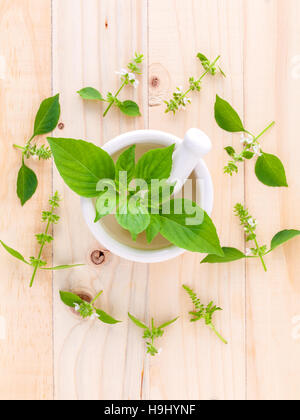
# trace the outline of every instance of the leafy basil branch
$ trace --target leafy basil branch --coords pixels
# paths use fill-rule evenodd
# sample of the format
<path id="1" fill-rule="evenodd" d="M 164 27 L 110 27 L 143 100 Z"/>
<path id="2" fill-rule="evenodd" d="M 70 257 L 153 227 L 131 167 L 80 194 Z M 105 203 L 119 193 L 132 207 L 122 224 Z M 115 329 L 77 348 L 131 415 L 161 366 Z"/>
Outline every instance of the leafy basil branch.
<path id="1" fill-rule="evenodd" d="M 196 322 L 200 320 L 204 319 L 206 325 L 210 327 L 217 336 L 224 344 L 229 344 L 218 332 L 215 327 L 213 323 L 213 317 L 214 313 L 218 311 L 222 311 L 222 309 L 214 305 L 211 301 L 206 307 L 202 304 L 200 300 L 196 294 L 192 289 L 185 285 L 183 285 L 184 290 L 188 293 L 195 307 L 195 311 L 188 313 L 193 316 L 190 322 Z"/>
<path id="2" fill-rule="evenodd" d="M 209 75 L 215 76 L 218 71 L 225 77 L 227 76 L 225 74 L 219 66 L 217 68 L 217 63 L 221 57 L 219 56 L 212 62 L 203 54 L 199 53 L 197 56 L 199 59 L 205 71 L 198 80 L 193 77 L 190 77 L 189 82 L 189 88 L 184 92 L 182 87 L 177 87 L 176 91 L 173 93 L 173 97 L 168 101 L 164 101 L 167 106 L 165 113 L 173 112 L 175 115 L 178 110 L 185 109 L 188 104 L 191 104 L 192 98 L 188 97 L 189 93 L 196 91 L 200 93 L 202 86 L 202 81 L 206 75 L 211 74 Z"/>
<path id="3" fill-rule="evenodd" d="M 116 324 L 122 322 L 115 319 L 102 310 L 95 307 L 95 303 L 101 295 L 102 295 L 103 291 L 97 294 L 97 296 L 93 299 L 91 303 L 87 302 L 82 299 L 77 295 L 69 292 L 61 291 L 60 294 L 61 301 L 67 306 L 72 308 L 84 319 L 88 319 L 92 320 L 97 319 L 106 324 L 110 324 L 111 325 Z"/>
<path id="4" fill-rule="evenodd" d="M 25 163 L 25 159 L 35 158 L 41 160 L 46 160 L 50 159 L 52 155 L 50 149 L 43 145 L 39 148 L 36 144 L 32 144 L 33 141 L 37 136 L 50 133 L 55 129 L 59 121 L 60 113 L 59 95 L 47 99 L 42 102 L 36 116 L 33 135 L 31 137 L 27 142 L 24 147 L 15 144 L 14 147 L 22 152 L 22 165 L 19 171 L 17 183 L 17 194 L 21 202 L 22 206 L 33 196 L 37 188 L 38 184 L 37 176 Z"/>
<path id="5" fill-rule="evenodd" d="M 121 82 L 121 86 L 115 94 L 108 92 L 105 99 L 100 92 L 96 89 L 91 87 L 87 87 L 77 92 L 83 99 L 88 100 L 98 101 L 109 104 L 108 105 L 103 115 L 104 118 L 108 113 L 112 106 L 117 107 L 123 113 L 128 116 L 135 117 L 141 115 L 139 107 L 134 101 L 128 100 L 123 102 L 119 100 L 119 96 L 124 87 L 129 85 L 135 88 L 139 87 L 139 82 L 136 77 L 136 76 L 141 74 L 141 70 L 140 65 L 144 59 L 144 55 L 135 53 L 135 56 L 129 64 L 128 63 L 127 69 L 121 69 L 121 71 L 116 73 L 120 76 Z"/>
<path id="6" fill-rule="evenodd" d="M 1 241 L 0 242 L 4 248 L 10 255 L 28 265 L 33 267 L 33 273 L 30 284 L 32 288 L 38 269 L 45 270 L 59 270 L 77 267 L 82 266 L 82 264 L 72 265 L 66 265 L 58 266 L 50 268 L 46 268 L 47 262 L 42 259 L 42 253 L 44 248 L 47 243 L 51 243 L 53 241 L 53 237 L 49 233 L 50 226 L 57 223 L 60 219 L 58 215 L 56 215 L 54 211 L 59 205 L 60 200 L 57 191 L 54 196 L 50 198 L 49 203 L 51 207 L 51 211 L 43 211 L 42 216 L 42 221 L 47 223 L 46 228 L 44 233 L 39 234 L 35 235 L 39 245 L 40 245 L 40 249 L 37 257 L 30 257 L 29 262 L 17 251 L 11 248 Z"/>
<path id="7" fill-rule="evenodd" d="M 174 323 L 180 318 L 178 317 L 176 318 L 159 326 L 160 327 L 155 327 L 154 320 L 152 317 L 150 328 L 129 313 L 128 314 L 128 315 L 132 322 L 138 327 L 144 330 L 144 334 L 143 337 L 146 341 L 147 350 L 147 354 L 154 356 L 160 353 L 160 351 L 154 346 L 154 342 L 157 338 L 161 338 L 164 334 L 164 329 Z"/>
<path id="8" fill-rule="evenodd" d="M 268 186 L 275 187 L 286 187 L 288 186 L 284 167 L 279 158 L 273 155 L 263 152 L 260 140 L 263 135 L 274 126 L 275 122 L 273 122 L 257 136 L 256 136 L 245 129 L 240 117 L 230 104 L 218 96 L 217 97 L 215 107 L 215 118 L 218 125 L 224 130 L 228 132 L 234 133 L 238 132 L 243 133 L 241 141 L 243 145 L 243 150 L 239 153 L 231 146 L 225 148 L 226 152 L 232 159 L 224 169 L 224 172 L 232 176 L 234 173 L 238 173 L 238 164 L 246 160 L 250 160 L 253 158 L 257 158 L 255 170 L 256 175 L 259 181 Z"/>
<path id="9" fill-rule="evenodd" d="M 216 229 L 208 214 L 190 199 L 171 199 L 174 187 L 167 182 L 171 174 L 175 145 L 168 147 L 151 150 L 143 155 L 136 163 L 135 158 L 135 145 L 124 151 L 115 164 L 111 156 L 104 150 L 92 144 L 81 140 L 48 138 L 58 171 L 68 186 L 81 197 L 96 198 L 95 212 L 96 216 L 95 223 L 111 214 L 115 215 L 117 221 L 122 228 L 130 232 L 133 241 L 136 241 L 139 234 L 146 232 L 148 242 L 151 243 L 157 235 L 161 234 L 167 241 L 179 247 L 192 252 L 211 253 L 223 255 Z"/>
<path id="10" fill-rule="evenodd" d="M 220 257 L 212 254 L 207 256 L 201 263 L 227 263 L 244 259 L 248 259 L 259 258 L 265 271 L 268 271 L 264 259 L 264 257 L 271 253 L 277 248 L 295 237 L 300 235 L 300 230 L 283 230 L 275 235 L 271 242 L 270 249 L 265 245 L 264 246 L 260 246 L 257 239 L 257 235 L 256 231 L 257 227 L 257 221 L 250 215 L 248 210 L 242 204 L 237 204 L 235 207 L 235 214 L 239 217 L 241 224 L 245 230 L 247 242 L 253 241 L 255 246 L 251 248 L 247 248 L 246 253 L 244 253 L 235 248 L 231 248 L 227 247 L 223 248 L 224 256 Z"/>

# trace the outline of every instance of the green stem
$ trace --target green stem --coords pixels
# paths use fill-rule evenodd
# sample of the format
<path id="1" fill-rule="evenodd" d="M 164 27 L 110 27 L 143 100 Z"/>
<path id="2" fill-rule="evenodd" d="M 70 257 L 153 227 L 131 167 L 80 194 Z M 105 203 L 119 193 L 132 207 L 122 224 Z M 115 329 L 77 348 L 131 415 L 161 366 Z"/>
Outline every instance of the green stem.
<path id="1" fill-rule="evenodd" d="M 228 343 L 221 335 L 216 329 L 214 325 L 213 324 L 209 324 L 209 325 L 212 330 L 218 337 L 223 343 L 227 345 Z"/>
<path id="2" fill-rule="evenodd" d="M 27 143 L 29 145 L 31 142 L 35 137 L 34 133 Z"/>
<path id="3" fill-rule="evenodd" d="M 201 76 L 198 80 L 198 82 L 201 82 L 204 77 L 209 73 L 209 70 L 206 70 Z M 192 90 L 192 88 L 190 88 L 182 95 L 182 99 L 186 97 Z M 214 61 L 211 66 L 212 67 L 216 64 L 221 57 L 222 56 L 218 56 Z"/>
<path id="4" fill-rule="evenodd" d="M 263 136 L 267 131 L 275 125 L 275 121 L 273 121 L 270 125 L 259 134 L 256 138 L 256 140 L 257 140 Z"/>
<path id="5" fill-rule="evenodd" d="M 24 151 L 24 147 L 14 144 L 13 146 L 16 150 L 17 149 Z"/>
<path id="6" fill-rule="evenodd" d="M 36 263 L 33 274 L 31 280 L 30 284 L 30 288 L 32 288 L 37 271 L 39 266 L 38 263 Z M 42 255 L 43 250 L 46 243 L 45 241 L 43 244 L 42 242 L 40 249 L 37 259 L 40 260 Z M 45 235 L 47 235 L 51 224 L 51 221 L 48 221 L 47 226 L 45 231 Z M 52 214 L 54 211 L 54 207 L 52 207 L 51 212 Z"/>
<path id="7" fill-rule="evenodd" d="M 259 252 L 259 257 L 261 261 L 265 272 L 267 272 L 267 268 L 263 257 Z M 254 241 L 257 248 L 258 253 L 259 251 L 259 245 L 257 240 L 255 237 Z"/>
<path id="8" fill-rule="evenodd" d="M 104 292 L 102 291 L 100 292 L 99 292 L 97 296 L 92 300 L 91 305 L 93 305 L 102 294 Z"/>
<path id="9" fill-rule="evenodd" d="M 125 80 L 117 92 L 116 91 L 115 98 L 117 98 L 120 93 L 127 83 L 127 81 Z M 105 117 L 113 105 L 114 103 L 114 101 L 111 101 L 109 105 L 105 111 L 103 115 L 103 117 Z"/>

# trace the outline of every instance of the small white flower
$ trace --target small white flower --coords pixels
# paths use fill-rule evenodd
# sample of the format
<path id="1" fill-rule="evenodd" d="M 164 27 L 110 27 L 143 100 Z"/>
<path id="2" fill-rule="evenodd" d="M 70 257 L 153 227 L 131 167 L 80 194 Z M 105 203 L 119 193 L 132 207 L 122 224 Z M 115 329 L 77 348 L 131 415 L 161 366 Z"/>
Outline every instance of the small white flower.
<path id="1" fill-rule="evenodd" d="M 183 93 L 183 88 L 184 87 L 180 86 L 176 88 L 176 93 L 181 93 L 179 94 Z"/>
<path id="2" fill-rule="evenodd" d="M 134 88 L 138 88 L 140 82 L 137 80 L 135 80 L 133 84 Z"/>
<path id="3" fill-rule="evenodd" d="M 245 143 L 250 145 L 253 144 L 254 140 L 254 138 L 252 136 L 243 134 L 241 136 L 241 143 L 245 144 Z"/>
<path id="4" fill-rule="evenodd" d="M 74 310 L 78 312 L 79 312 L 80 308 L 80 305 L 76 303 L 74 305 Z"/>
<path id="5" fill-rule="evenodd" d="M 246 257 L 252 256 L 252 252 L 251 249 L 247 248 L 246 251 L 245 255 L 248 256 Z"/>
<path id="6" fill-rule="evenodd" d="M 160 355 L 163 351 L 163 349 L 161 347 L 158 351 L 158 355 Z"/>
<path id="7" fill-rule="evenodd" d="M 38 160 L 38 156 L 37 155 L 33 155 L 35 156 L 32 156 L 33 161 L 34 160 Z"/>
<path id="8" fill-rule="evenodd" d="M 259 145 L 254 145 L 253 147 L 253 151 L 255 154 L 255 156 L 262 156 L 261 150 Z"/>
<path id="9" fill-rule="evenodd" d="M 133 73 L 129 73 L 128 76 L 130 82 L 134 82 L 136 79 L 136 75 Z"/>
<path id="10" fill-rule="evenodd" d="M 183 101 L 185 105 L 190 104 L 191 103 L 191 99 L 187 97 L 183 98 Z"/>
<path id="11" fill-rule="evenodd" d="M 91 315 L 90 320 L 94 320 L 98 318 L 98 316 L 96 312 L 95 312 Z"/>
<path id="12" fill-rule="evenodd" d="M 254 227 L 256 227 L 257 223 L 257 221 L 252 218 L 251 217 L 248 221 L 249 225 L 253 228 Z"/>
<path id="13" fill-rule="evenodd" d="M 116 74 L 123 76 L 124 76 L 128 75 L 128 71 L 127 70 L 123 68 L 124 69 L 119 70 L 121 71 L 116 71 Z"/>

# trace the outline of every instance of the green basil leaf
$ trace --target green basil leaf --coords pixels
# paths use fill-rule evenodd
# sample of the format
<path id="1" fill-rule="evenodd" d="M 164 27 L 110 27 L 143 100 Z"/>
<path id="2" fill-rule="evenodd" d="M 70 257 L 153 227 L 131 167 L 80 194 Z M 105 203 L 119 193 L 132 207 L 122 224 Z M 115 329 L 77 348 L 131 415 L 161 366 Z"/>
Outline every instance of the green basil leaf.
<path id="1" fill-rule="evenodd" d="M 226 263 L 240 260 L 246 258 L 245 254 L 238 250 L 239 249 L 224 247 L 226 248 L 222 248 L 224 255 L 223 257 L 215 255 L 208 255 L 206 258 L 201 261 L 201 264 L 206 263 L 212 264 L 215 263 Z"/>
<path id="2" fill-rule="evenodd" d="M 94 221 L 94 223 L 96 223 L 102 219 L 102 215 L 101 214 L 97 212 L 97 209 L 96 211 L 96 215 Z"/>
<path id="3" fill-rule="evenodd" d="M 58 123 L 60 116 L 60 111 L 59 94 L 55 96 L 47 99 L 43 101 L 40 107 L 35 120 L 34 131 L 34 136 L 40 135 L 47 134 L 53 131 L 56 127 Z"/>
<path id="4" fill-rule="evenodd" d="M 178 317 L 174 319 L 161 325 L 161 326 L 157 328 L 159 329 L 163 329 L 167 327 L 176 322 L 176 321 L 180 318 Z"/>
<path id="5" fill-rule="evenodd" d="M 17 194 L 21 202 L 22 206 L 33 196 L 36 191 L 38 185 L 38 181 L 37 177 L 34 172 L 23 163 L 23 164 L 19 171 L 17 181 Z"/>
<path id="6" fill-rule="evenodd" d="M 134 324 L 140 328 L 145 329 L 146 329 L 147 331 L 148 327 L 132 315 L 129 312 L 128 315 L 131 320 Z"/>
<path id="7" fill-rule="evenodd" d="M 100 195 L 97 199 L 96 204 L 96 218 L 95 222 L 97 222 L 104 217 L 112 213 L 116 209 L 118 202 L 118 197 L 116 191 L 108 190 Z"/>
<path id="8" fill-rule="evenodd" d="M 273 155 L 264 153 L 257 160 L 255 170 L 256 175 L 260 182 L 261 182 L 265 185 L 272 187 L 288 187 L 286 175 L 284 167 L 282 163 L 279 158 Z"/>
<path id="9" fill-rule="evenodd" d="M 76 303 L 77 304 L 79 305 L 82 304 L 84 302 L 79 296 L 72 293 L 61 291 L 60 292 L 60 297 L 63 303 L 68 306 L 72 308 L 74 308 Z"/>
<path id="10" fill-rule="evenodd" d="M 161 207 L 161 205 L 169 201 L 171 196 L 173 195 L 176 184 L 176 181 L 174 184 L 170 184 L 167 179 L 164 179 L 160 181 L 158 180 L 152 180 L 149 193 L 148 196 L 148 206 L 153 209 L 157 209 Z"/>
<path id="11" fill-rule="evenodd" d="M 151 218 L 150 223 L 146 230 L 147 242 L 150 243 L 154 240 L 157 235 L 159 234 L 161 226 L 160 217 L 156 215 L 151 215 Z"/>
<path id="12" fill-rule="evenodd" d="M 150 216 L 146 207 L 143 206 L 140 202 L 140 200 L 136 200 L 133 196 L 129 201 L 120 205 L 117 211 L 116 218 L 121 227 L 122 227 L 130 232 L 134 241 L 135 241 L 138 235 L 146 230 L 150 223 Z"/>
<path id="13" fill-rule="evenodd" d="M 175 147 L 175 144 L 170 147 L 152 150 L 143 155 L 138 162 L 136 168 L 135 174 L 135 178 L 145 180 L 149 184 L 151 184 L 151 180 L 161 180 L 169 178 L 172 170 L 173 162 L 173 155 Z"/>
<path id="14" fill-rule="evenodd" d="M 41 270 L 52 271 L 57 271 L 67 269 L 75 268 L 84 266 L 84 264 L 77 264 L 73 265 L 62 265 L 54 267 L 48 268 L 41 268 Z"/>
<path id="15" fill-rule="evenodd" d="M 87 87 L 77 92 L 82 98 L 86 100 L 90 100 L 103 101 L 104 99 L 100 92 L 98 90 L 91 87 Z"/>
<path id="16" fill-rule="evenodd" d="M 225 148 L 225 150 L 230 157 L 234 157 L 235 153 L 236 153 L 234 148 L 230 146 L 229 146 Z"/>
<path id="17" fill-rule="evenodd" d="M 126 187 L 128 186 L 134 177 L 135 173 L 135 155 L 136 145 L 134 145 L 128 149 L 121 154 L 117 161 L 116 166 L 116 183 L 118 188 L 119 188 L 120 178 L 120 172 L 126 172 L 127 174 L 127 183 Z"/>
<path id="18" fill-rule="evenodd" d="M 97 309 L 96 312 L 100 321 L 104 322 L 103 323 L 112 325 L 122 322 L 115 319 L 109 315 L 105 312 L 101 310 Z"/>
<path id="19" fill-rule="evenodd" d="M 298 230 L 283 230 L 274 236 L 271 243 L 271 250 L 273 250 L 299 235 L 300 235 L 300 231 Z"/>
<path id="20" fill-rule="evenodd" d="M 174 199 L 170 203 L 171 214 L 161 214 L 160 217 L 161 224 L 160 233 L 170 242 L 179 247 L 193 252 L 206 253 L 213 253 L 217 255 L 223 256 L 223 252 L 221 248 L 220 243 L 215 226 L 207 213 L 190 200 Z M 193 215 L 186 211 L 186 208 L 194 209 L 196 213 Z M 176 214 L 180 211 L 174 210 L 179 208 L 183 206 L 182 214 Z M 192 223 L 193 218 L 195 224 L 191 225 L 186 223 Z"/>
<path id="21" fill-rule="evenodd" d="M 111 157 L 107 152 L 91 143 L 80 140 L 57 138 L 48 138 L 48 139 L 57 169 L 67 185 L 76 193 L 80 196 L 90 198 L 98 196 L 97 185 L 100 180 L 105 179 L 115 179 L 115 170 L 114 163 Z"/>
<path id="22" fill-rule="evenodd" d="M 220 128 L 226 131 L 231 132 L 244 132 L 245 129 L 241 120 L 238 114 L 232 107 L 229 103 L 224 100 L 217 95 L 215 106 L 215 117 L 216 121 Z"/>
<path id="23" fill-rule="evenodd" d="M 140 116 L 141 116 L 140 110 L 138 104 L 135 103 L 135 102 L 127 100 L 127 101 L 122 102 L 119 104 L 119 108 L 125 115 L 133 117 Z"/>
<path id="24" fill-rule="evenodd" d="M 202 53 L 198 53 L 197 56 L 201 62 L 203 64 L 208 63 L 210 62 L 208 58 L 203 54 Z"/>
<path id="25" fill-rule="evenodd" d="M 243 153 L 243 157 L 248 160 L 252 159 L 254 157 L 254 153 L 249 151 L 244 151 Z"/>
<path id="26" fill-rule="evenodd" d="M 11 248 L 4 243 L 0 240 L 1 245 L 2 245 L 7 252 L 12 256 L 19 260 L 28 265 L 32 265 L 30 263 L 26 261 L 24 257 L 17 251 Z"/>

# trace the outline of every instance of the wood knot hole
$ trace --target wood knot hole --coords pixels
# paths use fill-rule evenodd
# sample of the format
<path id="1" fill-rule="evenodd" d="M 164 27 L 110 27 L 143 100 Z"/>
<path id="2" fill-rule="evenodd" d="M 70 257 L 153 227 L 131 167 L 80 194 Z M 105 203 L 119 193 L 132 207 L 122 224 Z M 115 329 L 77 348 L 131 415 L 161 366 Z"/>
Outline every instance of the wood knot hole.
<path id="1" fill-rule="evenodd" d="M 92 299 L 93 298 L 89 295 L 88 295 L 84 292 L 80 293 L 77 293 L 78 298 L 79 297 L 83 300 L 89 303 L 91 303 Z"/>
<path id="2" fill-rule="evenodd" d="M 62 130 L 63 130 L 65 126 L 64 123 L 59 123 L 58 126 L 59 129 Z"/>
<path id="3" fill-rule="evenodd" d="M 92 296 L 85 291 L 82 291 L 78 292 L 72 292 L 84 301 L 88 303 L 91 303 L 92 301 Z M 78 317 L 81 317 L 78 311 L 75 310 L 75 308 L 70 308 L 71 312 Z"/>
<path id="4" fill-rule="evenodd" d="M 160 86 L 160 80 L 157 76 L 153 76 L 151 80 L 151 83 L 152 87 L 157 88 Z"/>
<path id="5" fill-rule="evenodd" d="M 98 266 L 104 263 L 105 261 L 105 253 L 103 251 L 99 250 L 96 250 L 92 252 L 91 256 L 91 260 L 93 263 L 94 264 Z"/>

